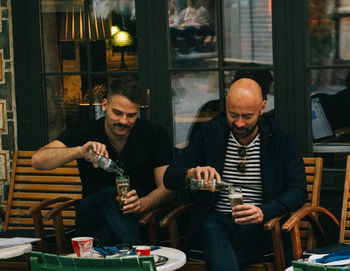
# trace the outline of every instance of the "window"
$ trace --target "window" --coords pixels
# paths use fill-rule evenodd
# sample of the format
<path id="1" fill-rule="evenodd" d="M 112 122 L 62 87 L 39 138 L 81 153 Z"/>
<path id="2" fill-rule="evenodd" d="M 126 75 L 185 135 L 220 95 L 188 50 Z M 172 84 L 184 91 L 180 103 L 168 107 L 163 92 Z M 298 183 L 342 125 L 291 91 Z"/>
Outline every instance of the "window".
<path id="1" fill-rule="evenodd" d="M 170 78 L 173 120 L 173 136 L 175 147 L 181 149 L 187 145 L 189 139 L 202 123 L 211 119 L 224 108 L 224 98 L 233 78 L 248 74 L 265 82 L 265 91 L 268 97 L 268 104 L 267 111 L 273 112 L 274 107 L 272 60 L 273 53 L 272 46 L 272 32 L 271 1 L 267 0 L 261 1 L 223 0 L 225 1 L 203 0 L 194 1 L 168 0 L 168 16 L 169 50 L 170 54 L 169 69 Z"/>
<path id="2" fill-rule="evenodd" d="M 350 40 L 349 28 L 350 24 L 350 1 L 343 1 L 325 0 L 321 1 L 309 0 L 309 61 L 308 65 L 309 75 L 309 81 L 311 92 L 312 125 L 314 152 L 321 154 L 325 157 L 325 166 L 343 168 L 346 155 L 350 152 L 350 52 L 349 50 Z"/>

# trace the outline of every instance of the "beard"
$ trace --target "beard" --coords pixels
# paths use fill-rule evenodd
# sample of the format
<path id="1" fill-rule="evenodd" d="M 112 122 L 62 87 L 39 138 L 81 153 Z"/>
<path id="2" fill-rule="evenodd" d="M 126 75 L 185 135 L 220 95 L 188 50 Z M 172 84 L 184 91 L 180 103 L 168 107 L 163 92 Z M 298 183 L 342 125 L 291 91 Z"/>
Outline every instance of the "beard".
<path id="1" fill-rule="evenodd" d="M 246 138 L 250 136 L 255 130 L 258 125 L 259 119 L 258 119 L 255 124 L 251 127 L 243 127 L 239 128 L 233 123 L 232 122 L 231 129 L 231 130 L 234 136 L 238 139 Z"/>

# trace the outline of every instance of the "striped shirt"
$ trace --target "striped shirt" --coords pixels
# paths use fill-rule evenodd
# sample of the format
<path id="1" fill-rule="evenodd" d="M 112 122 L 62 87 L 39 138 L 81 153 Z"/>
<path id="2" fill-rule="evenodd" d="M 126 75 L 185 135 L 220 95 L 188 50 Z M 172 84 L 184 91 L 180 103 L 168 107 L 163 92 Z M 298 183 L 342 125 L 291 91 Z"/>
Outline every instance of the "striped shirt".
<path id="1" fill-rule="evenodd" d="M 223 181 L 230 183 L 234 186 L 241 186 L 242 190 L 244 204 L 248 204 L 261 205 L 263 201 L 261 178 L 260 157 L 260 134 L 258 133 L 256 137 L 246 146 L 240 144 L 235 138 L 231 131 L 226 151 L 224 167 L 222 177 Z M 214 210 L 221 212 L 231 212 L 231 209 L 227 190 L 222 190 L 217 195 L 214 205 Z M 240 172 L 236 169 L 239 163 L 245 164 L 245 172 Z M 238 151 L 241 147 L 246 148 L 246 155 L 239 155 Z"/>

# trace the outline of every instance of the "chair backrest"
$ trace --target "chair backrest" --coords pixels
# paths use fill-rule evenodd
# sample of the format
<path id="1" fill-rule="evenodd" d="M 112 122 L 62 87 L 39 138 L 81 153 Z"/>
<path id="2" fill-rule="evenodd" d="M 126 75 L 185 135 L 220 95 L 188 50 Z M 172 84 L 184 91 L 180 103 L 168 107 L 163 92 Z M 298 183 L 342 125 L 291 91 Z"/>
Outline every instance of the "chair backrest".
<path id="1" fill-rule="evenodd" d="M 339 242 L 342 243 L 350 243 L 350 210 L 349 212 L 350 206 L 350 155 L 348 155 L 347 158 L 345 177 L 343 196 L 342 211 L 341 216 L 340 229 Z"/>
<path id="2" fill-rule="evenodd" d="M 319 206 L 320 200 L 320 196 L 322 176 L 323 160 L 321 157 L 304 157 L 303 159 L 305 167 L 306 178 L 307 186 L 307 191 L 308 195 L 307 197 L 307 201 L 304 206 Z M 299 225 L 299 229 L 301 238 L 302 246 L 305 249 L 311 249 L 316 243 L 316 242 L 310 227 L 309 222 L 301 221 Z"/>
<path id="3" fill-rule="evenodd" d="M 30 254 L 30 263 L 32 271 L 45 271 L 49 270 L 56 271 L 54 270 L 73 271 L 88 271 L 92 270 L 97 271 L 113 270 L 128 271 L 156 271 L 155 263 L 153 256 L 139 257 L 135 256 L 131 257 L 117 258 L 77 258 L 73 257 L 61 256 L 32 251 Z"/>
<path id="4" fill-rule="evenodd" d="M 68 197 L 74 199 L 81 199 L 81 183 L 76 161 L 71 162 L 64 165 L 53 170 L 36 170 L 31 165 L 31 158 L 35 151 L 16 151 L 14 155 L 10 186 L 8 196 L 4 226 L 4 231 L 11 229 L 33 229 L 34 225 L 33 218 L 28 216 L 29 209 L 34 205 L 40 203 L 42 200 L 54 197 Z M 75 222 L 75 208 L 63 212 L 64 222 L 64 226 L 74 226 Z M 52 229 L 52 221 L 44 221 L 45 229 Z M 43 215 L 56 206 L 55 204 L 42 211 Z"/>

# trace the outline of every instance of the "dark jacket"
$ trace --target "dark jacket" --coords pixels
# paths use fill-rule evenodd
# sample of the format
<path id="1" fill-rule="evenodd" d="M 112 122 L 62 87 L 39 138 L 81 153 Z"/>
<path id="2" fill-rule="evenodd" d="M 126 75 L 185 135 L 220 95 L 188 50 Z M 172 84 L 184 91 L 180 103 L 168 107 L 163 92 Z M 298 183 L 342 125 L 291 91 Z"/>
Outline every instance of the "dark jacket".
<path id="1" fill-rule="evenodd" d="M 305 172 L 303 161 L 298 149 L 295 138 L 290 132 L 275 121 L 262 115 L 259 121 L 259 128 L 261 144 L 261 172 L 263 195 L 263 203 L 260 207 L 264 215 L 264 221 L 286 213 L 301 207 L 305 203 L 307 194 Z M 189 146 L 182 152 L 180 156 L 166 171 L 164 177 L 164 184 L 166 188 L 175 190 L 179 189 L 183 186 L 187 170 L 190 168 L 198 166 L 210 166 L 216 169 L 219 174 L 222 175 L 227 144 L 230 131 L 225 112 L 218 115 L 212 120 L 202 125 L 190 141 Z M 197 192 L 195 206 L 191 215 L 190 234 L 202 220 L 211 208 L 215 198 L 215 193 L 199 190 Z"/>

